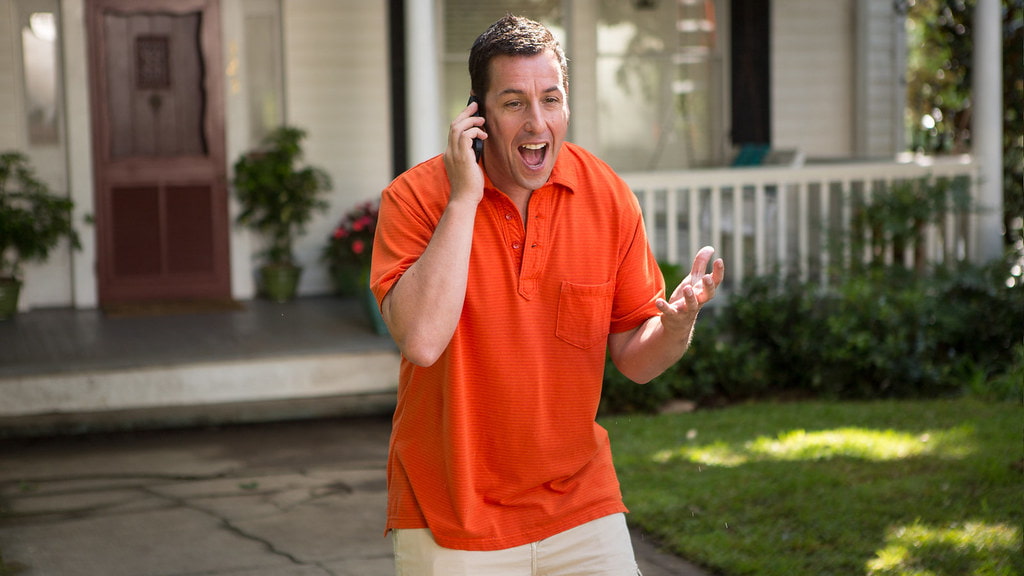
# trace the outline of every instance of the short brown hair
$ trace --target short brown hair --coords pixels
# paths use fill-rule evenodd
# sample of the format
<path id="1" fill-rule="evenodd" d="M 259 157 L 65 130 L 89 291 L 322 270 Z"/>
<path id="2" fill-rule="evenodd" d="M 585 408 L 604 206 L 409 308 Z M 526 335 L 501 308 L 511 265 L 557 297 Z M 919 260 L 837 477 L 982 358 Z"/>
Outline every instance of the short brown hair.
<path id="1" fill-rule="evenodd" d="M 567 60 L 561 47 L 548 28 L 537 22 L 524 17 L 507 14 L 492 25 L 475 40 L 471 49 L 468 63 L 471 80 L 471 88 L 474 94 L 482 100 L 489 86 L 489 64 L 494 57 L 502 55 L 511 56 L 534 56 L 550 49 L 559 61 L 564 91 L 568 92 L 568 69 Z"/>

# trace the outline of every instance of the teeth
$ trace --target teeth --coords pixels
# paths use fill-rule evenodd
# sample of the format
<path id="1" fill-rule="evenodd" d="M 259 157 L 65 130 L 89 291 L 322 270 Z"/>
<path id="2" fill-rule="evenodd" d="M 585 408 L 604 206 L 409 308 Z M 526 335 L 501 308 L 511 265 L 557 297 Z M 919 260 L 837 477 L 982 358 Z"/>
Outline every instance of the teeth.
<path id="1" fill-rule="evenodd" d="M 547 144 L 526 144 L 522 146 L 522 147 L 526 149 L 535 150 L 543 149 L 546 145 Z"/>

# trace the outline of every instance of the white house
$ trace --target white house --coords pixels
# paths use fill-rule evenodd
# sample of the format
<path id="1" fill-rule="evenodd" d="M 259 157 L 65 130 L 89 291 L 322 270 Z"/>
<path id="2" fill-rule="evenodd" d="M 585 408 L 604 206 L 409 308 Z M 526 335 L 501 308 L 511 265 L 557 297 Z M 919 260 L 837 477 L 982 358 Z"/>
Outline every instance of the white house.
<path id="1" fill-rule="evenodd" d="M 45 180 L 74 200 L 82 251 L 59 250 L 46 264 L 28 266 L 20 308 L 55 307 L 91 308 L 119 301 L 199 297 L 246 299 L 254 296 L 254 257 L 259 240 L 232 222 L 236 209 L 230 189 L 231 163 L 271 127 L 283 122 L 307 129 L 306 158 L 329 171 L 335 184 L 329 212 L 317 218 L 297 248 L 307 269 L 299 291 L 308 295 L 327 291 L 331 283 L 316 258 L 335 220 L 353 204 L 376 196 L 398 170 L 442 151 L 448 120 L 464 105 L 469 88 L 465 60 L 473 37 L 506 11 L 532 16 L 556 30 L 570 58 L 571 139 L 592 149 L 630 177 L 700 178 L 709 169 L 728 166 L 741 143 L 761 143 L 799 154 L 808 166 L 830 161 L 837 168 L 854 160 L 893 163 L 903 148 L 904 21 L 891 0 L 640 0 L 605 2 L 586 0 L 397 0 L 370 2 L 351 0 L 0 0 L 0 149 L 26 151 Z M 999 69 L 999 33 L 998 0 L 978 1 L 979 91 L 976 95 L 979 141 L 973 163 L 984 176 L 999 170 Z M 982 198 L 1000 202 L 1000 190 L 986 192 L 982 178 Z"/>
<path id="2" fill-rule="evenodd" d="M 904 20 L 892 0 L 387 0 L 0 0 L 0 149 L 25 151 L 45 181 L 74 200 L 82 251 L 62 246 L 47 263 L 27 265 L 20 309 L 71 308 L 85 311 L 131 301 L 201 298 L 253 299 L 259 239 L 232 223 L 238 210 L 231 192 L 231 165 L 271 128 L 284 122 L 307 130 L 306 160 L 329 171 L 334 183 L 329 212 L 316 218 L 297 248 L 306 270 L 299 291 L 310 296 L 331 290 L 330 278 L 317 259 L 337 219 L 355 204 L 373 198 L 400 171 L 443 150 L 449 120 L 465 105 L 468 91 L 467 54 L 475 35 L 507 11 L 536 18 L 553 28 L 570 58 L 571 139 L 597 152 L 622 174 L 638 194 L 657 257 L 672 262 L 686 261 L 700 244 L 713 243 L 729 263 L 726 292 L 748 275 L 781 265 L 810 278 L 824 270 L 823 223 L 847 223 L 851 195 L 869 195 L 876 186 L 928 175 L 966 181 L 980 204 L 995 210 L 968 218 L 951 216 L 928 229 L 928 258 L 991 258 L 1001 254 L 1001 65 L 999 0 L 977 0 L 975 26 L 974 153 L 942 162 L 903 160 Z M 398 358 L 391 349 L 370 354 L 282 357 L 177 366 L 23 374 L 0 378 L 0 423 L 48 416 L 83 416 L 172 407 L 202 408 L 265 401 L 304 399 L 320 406 L 322 399 L 391 392 Z M 737 152 L 767 150 L 769 166 L 735 167 Z"/>

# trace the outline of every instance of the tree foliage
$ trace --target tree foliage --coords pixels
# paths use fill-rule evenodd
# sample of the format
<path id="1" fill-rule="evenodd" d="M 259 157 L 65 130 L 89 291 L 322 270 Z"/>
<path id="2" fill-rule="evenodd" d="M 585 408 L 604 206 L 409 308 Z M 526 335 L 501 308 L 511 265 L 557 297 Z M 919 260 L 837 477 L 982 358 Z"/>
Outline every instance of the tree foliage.
<path id="1" fill-rule="evenodd" d="M 976 0 L 908 0 L 907 5 L 908 54 L 906 124 L 909 144 L 914 151 L 930 154 L 965 153 L 971 148 L 971 102 L 973 51 L 972 30 Z M 1005 242 L 1016 251 L 1019 260 L 1024 249 L 1024 0 L 1002 0 L 1004 205 Z"/>

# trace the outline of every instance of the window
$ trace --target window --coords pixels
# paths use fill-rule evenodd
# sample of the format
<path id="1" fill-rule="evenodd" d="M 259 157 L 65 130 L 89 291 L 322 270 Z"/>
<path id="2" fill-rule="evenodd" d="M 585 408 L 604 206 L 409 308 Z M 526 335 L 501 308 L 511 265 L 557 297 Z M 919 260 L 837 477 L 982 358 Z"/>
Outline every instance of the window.
<path id="1" fill-rule="evenodd" d="M 263 137 L 283 122 L 284 110 L 280 6 L 276 0 L 264 0 L 245 3 L 245 70 L 250 136 L 250 146 L 257 146 Z M 237 60 L 232 59 L 233 65 L 237 65 Z"/>
<path id="2" fill-rule="evenodd" d="M 732 0 L 732 28 L 734 32 L 731 45 L 733 67 L 731 80 L 733 88 L 732 99 L 732 141 L 737 144 L 757 144 L 767 146 L 771 144 L 770 73 L 770 4 L 764 0 Z"/>
<path id="3" fill-rule="evenodd" d="M 51 146 L 60 144 L 59 57 L 58 21 L 56 0 L 36 0 L 31 2 L 23 2 L 20 7 L 21 23 L 22 57 L 24 80 L 24 103 L 29 146 Z"/>
<path id="4" fill-rule="evenodd" d="M 718 98 L 714 67 L 719 60 L 716 42 L 717 22 L 714 2 L 710 0 L 652 0 L 628 2 L 604 0 L 599 7 L 597 37 L 597 71 L 600 154 L 615 168 L 626 171 L 687 168 L 712 164 L 715 160 L 714 121 L 716 114 L 713 104 Z"/>
<path id="5" fill-rule="evenodd" d="M 446 0 L 444 17 L 444 62 L 445 111 L 444 126 L 465 106 L 469 88 L 467 61 L 472 42 L 487 26 L 508 12 L 530 17 L 547 25 L 565 48 L 570 62 L 570 75 L 584 68 L 595 71 L 596 95 L 575 94 L 570 77 L 570 106 L 584 97 L 594 99 L 594 117 L 582 117 L 574 107 L 571 125 L 582 123 L 597 127 L 596 153 L 620 171 L 678 169 L 721 164 L 726 154 L 722 74 L 723 62 L 719 36 L 719 0 L 602 0 L 598 2 L 564 2 L 560 0 L 517 0 L 492 9 L 471 0 Z M 571 46 L 566 40 L 573 35 L 572 23 L 597 27 L 595 46 Z"/>
<path id="6" fill-rule="evenodd" d="M 542 23 L 549 28 L 564 48 L 566 43 L 561 14 L 562 0 L 514 0 L 502 2 L 500 6 L 494 6 L 473 0 L 446 0 L 444 15 L 444 50 L 443 61 L 445 118 L 441 126 L 446 126 L 466 105 L 470 90 L 468 67 L 469 52 L 475 39 L 493 23 L 509 13 L 530 18 Z"/>

